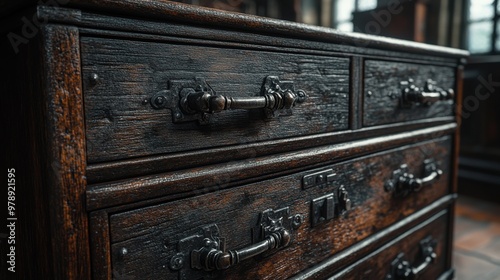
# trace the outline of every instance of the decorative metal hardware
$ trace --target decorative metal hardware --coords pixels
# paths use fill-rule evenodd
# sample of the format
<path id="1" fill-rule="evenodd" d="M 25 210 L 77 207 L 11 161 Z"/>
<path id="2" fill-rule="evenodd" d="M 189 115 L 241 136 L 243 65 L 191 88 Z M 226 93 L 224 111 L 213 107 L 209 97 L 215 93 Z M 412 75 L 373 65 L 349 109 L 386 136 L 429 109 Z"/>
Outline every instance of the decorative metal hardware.
<path id="1" fill-rule="evenodd" d="M 348 193 L 344 187 L 345 186 L 340 186 L 335 192 L 326 195 L 312 200 L 311 207 L 311 226 L 313 227 L 317 225 L 345 214 L 345 213 L 351 209 L 352 205 L 351 201 L 348 197 Z"/>
<path id="2" fill-rule="evenodd" d="M 169 89 L 160 91 L 150 98 L 150 104 L 155 109 L 162 109 L 166 108 L 172 110 L 172 119 L 174 123 L 178 123 L 196 121 L 201 124 L 205 124 L 209 122 L 210 116 L 214 113 L 232 109 L 263 109 L 266 117 L 270 118 L 282 115 L 292 115 L 291 109 L 297 104 L 305 101 L 307 97 L 305 91 L 295 89 L 292 81 L 280 81 L 278 77 L 274 76 L 269 76 L 265 78 L 261 91 L 260 96 L 252 97 L 234 97 L 217 95 L 214 89 L 202 78 L 197 78 L 193 80 L 173 80 L 169 81 Z"/>
<path id="3" fill-rule="evenodd" d="M 436 260 L 437 256 L 434 250 L 437 244 L 436 240 L 435 240 L 430 236 L 423 240 L 419 242 L 420 248 L 420 257 L 422 261 L 417 265 L 413 267 L 405 258 L 404 253 L 400 253 L 391 263 L 391 268 L 389 274 L 386 275 L 386 280 L 413 280 L 418 278 L 425 270 L 430 265 Z"/>
<path id="4" fill-rule="evenodd" d="M 215 278 L 219 276 L 218 271 L 224 270 L 237 264 L 243 261 L 259 255 L 264 256 L 275 253 L 276 251 L 289 245 L 292 239 L 292 231 L 300 226 L 304 220 L 303 216 L 299 214 L 290 216 L 290 209 L 287 207 L 275 211 L 268 209 L 260 214 L 258 225 L 252 229 L 252 240 L 253 244 L 245 248 L 226 251 L 225 244 L 225 238 L 220 236 L 220 231 L 217 225 L 213 224 L 205 226 L 200 229 L 198 234 L 193 235 L 183 239 L 178 242 L 178 253 L 171 257 L 169 266 L 171 270 L 179 271 L 179 280 L 198 279 L 202 278 L 207 279 Z"/>
<path id="5" fill-rule="evenodd" d="M 405 108 L 411 107 L 414 104 L 420 104 L 426 106 L 428 106 L 436 102 L 444 100 L 452 100 L 454 97 L 454 92 L 451 88 L 446 90 L 440 87 L 435 86 L 436 82 L 430 79 L 426 81 L 426 85 L 422 88 L 415 86 L 412 78 L 407 81 L 400 82 L 402 89 L 401 102 L 401 106 Z"/>
<path id="6" fill-rule="evenodd" d="M 345 212 L 351 210 L 352 206 L 352 203 L 346 190 L 342 185 L 338 190 L 338 198 L 339 196 L 337 211 L 337 216 L 339 216 L 345 214 Z"/>
<path id="7" fill-rule="evenodd" d="M 305 189 L 313 187 L 325 187 L 333 182 L 333 180 L 336 174 L 335 173 L 334 174 L 332 169 L 329 169 L 325 170 L 309 174 L 303 177 L 303 189 Z"/>
<path id="8" fill-rule="evenodd" d="M 444 173 L 438 166 L 434 159 L 428 159 L 424 161 L 424 165 L 423 178 L 415 178 L 414 174 L 409 174 L 408 167 L 406 164 L 401 165 L 399 169 L 393 171 L 391 179 L 387 180 L 384 187 L 387 192 L 392 192 L 395 197 L 404 197 L 408 195 L 413 192 L 419 191 L 422 187 L 430 185 L 440 178 L 439 177 Z"/>
<path id="9" fill-rule="evenodd" d="M 317 198 L 312 201 L 311 217 L 311 223 L 312 227 L 332 219 L 335 217 L 335 209 L 334 194 L 332 193 L 322 197 Z"/>

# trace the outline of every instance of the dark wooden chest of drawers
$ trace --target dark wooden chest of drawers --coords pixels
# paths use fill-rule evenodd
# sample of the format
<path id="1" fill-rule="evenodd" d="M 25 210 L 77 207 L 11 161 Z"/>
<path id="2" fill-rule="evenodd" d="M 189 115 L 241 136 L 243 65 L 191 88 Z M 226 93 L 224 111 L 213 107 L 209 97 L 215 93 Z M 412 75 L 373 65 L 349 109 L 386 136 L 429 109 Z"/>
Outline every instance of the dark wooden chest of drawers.
<path id="1" fill-rule="evenodd" d="M 42 275 L 49 279 L 408 279 L 421 275 L 422 279 L 453 279 L 451 257 L 458 140 L 457 133 L 464 51 L 357 34 L 344 34 L 334 30 L 159 1 L 70 0 L 61 5 L 29 6 L 3 19 L 1 48 L 4 61 L 1 87 L 7 98 L 2 108 L 7 131 L 13 136 L 7 146 L 7 166 L 16 170 L 18 211 L 17 273 L 8 276 L 30 279 Z"/>

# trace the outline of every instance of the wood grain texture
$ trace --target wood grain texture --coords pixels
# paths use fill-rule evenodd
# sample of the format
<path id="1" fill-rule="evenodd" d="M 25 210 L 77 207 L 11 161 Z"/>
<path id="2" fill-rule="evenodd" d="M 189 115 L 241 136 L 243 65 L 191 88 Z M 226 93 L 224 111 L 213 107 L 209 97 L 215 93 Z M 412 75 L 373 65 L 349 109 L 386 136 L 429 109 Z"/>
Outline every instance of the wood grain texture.
<path id="1" fill-rule="evenodd" d="M 92 184 L 118 180 L 159 173 L 184 169 L 211 164 L 216 164 L 224 162 L 248 159 L 290 151 L 309 148 L 316 146 L 328 145 L 380 136 L 408 131 L 413 131 L 425 128 L 444 125 L 453 121 L 454 117 L 444 117 L 392 124 L 362 128 L 355 130 L 351 130 L 327 133 L 254 143 L 225 147 L 205 149 L 201 151 L 182 152 L 178 153 L 129 159 L 117 161 L 91 164 L 87 165 L 87 183 Z M 361 113 L 357 109 L 350 112 L 356 112 Z"/>
<path id="2" fill-rule="evenodd" d="M 353 130 L 357 130 L 362 128 L 362 104 L 363 76 L 363 72 L 364 66 L 362 57 L 353 57 L 351 60 L 351 72 L 350 107 L 350 128 Z"/>
<path id="3" fill-rule="evenodd" d="M 122 277 L 150 278 L 165 277 L 169 279 L 176 279 L 178 273 L 169 271 L 167 264 L 170 257 L 175 253 L 177 241 L 188 236 L 202 226 L 211 223 L 217 223 L 226 241 L 228 248 L 242 248 L 251 244 L 250 228 L 256 224 L 259 212 L 269 208 L 279 208 L 289 206 L 292 213 L 302 213 L 305 217 L 305 222 L 295 235 L 295 239 L 291 246 L 268 258 L 260 260 L 252 259 L 224 272 L 225 279 L 241 279 L 241 275 L 254 279 L 284 279 L 356 243 L 401 219 L 408 216 L 441 197 L 445 196 L 449 191 L 448 179 L 451 139 L 447 137 L 436 141 L 383 153 L 330 166 L 337 175 L 331 187 L 302 190 L 302 176 L 319 170 L 314 170 L 186 199 L 118 214 L 111 215 L 110 220 L 112 251 L 113 272 Z M 407 163 L 412 173 L 421 176 L 422 163 L 430 154 L 439 161 L 444 174 L 435 184 L 403 199 L 395 199 L 383 189 L 384 181 L 391 177 L 392 172 L 403 163 Z M 310 229 L 310 200 L 332 192 L 339 185 L 345 185 L 355 207 L 344 216 Z M 122 248 L 127 248 L 127 255 L 120 255 Z M 301 262 L 290 261 L 300 258 Z"/>
<path id="4" fill-rule="evenodd" d="M 339 272 L 355 262 L 365 257 L 382 246 L 398 238 L 404 232 L 408 231 L 429 219 L 444 209 L 448 211 L 451 209 L 450 205 L 457 199 L 457 194 L 450 194 L 430 204 L 421 210 L 378 232 L 363 240 L 363 242 L 358 243 L 323 261 L 314 266 L 299 273 L 288 279 L 291 280 L 319 280 L 326 279 Z"/>
<path id="5" fill-rule="evenodd" d="M 409 53 L 402 50 L 389 50 L 370 48 L 370 44 L 350 45 L 343 41 L 338 44 L 334 44 L 320 40 L 311 40 L 298 36 L 282 35 L 263 33 L 256 29 L 250 32 L 240 32 L 235 29 L 216 28 L 204 25 L 188 25 L 171 21 L 146 21 L 141 19 L 122 16 L 112 16 L 66 8 L 57 8 L 41 6 L 37 10 L 38 17 L 53 22 L 63 23 L 81 27 L 80 31 L 82 35 L 132 38 L 138 40 L 159 41 L 192 41 L 190 43 L 197 43 L 209 46 L 230 46 L 234 47 L 242 43 L 247 44 L 247 48 L 263 50 L 280 51 L 290 51 L 320 54 L 327 52 L 333 55 L 360 54 L 367 58 L 384 57 L 409 61 L 425 61 L 438 65 L 457 65 L 457 57 L 447 57 L 418 53 Z"/>
<path id="6" fill-rule="evenodd" d="M 189 195 L 199 192 L 213 191 L 215 185 L 217 190 L 234 186 L 243 182 L 254 182 L 267 177 L 272 177 L 279 173 L 289 174 L 334 162 L 338 162 L 346 159 L 417 142 L 426 140 L 432 137 L 439 137 L 450 134 L 455 128 L 455 123 L 403 133 L 348 142 L 335 145 L 330 145 L 277 155 L 249 159 L 202 167 L 193 168 L 182 172 L 169 172 L 139 177 L 127 180 L 122 180 L 91 185 L 87 188 L 87 209 L 90 210 L 136 202 L 147 199 L 158 198 L 165 196 L 182 193 Z"/>
<path id="7" fill-rule="evenodd" d="M 44 52 L 43 57 L 46 74 L 44 83 L 45 87 L 45 124 L 47 128 L 46 137 L 48 152 L 48 159 L 50 169 L 46 175 L 48 182 L 48 189 L 49 199 L 46 203 L 50 205 L 50 220 L 53 255 L 51 257 L 56 279 L 90 279 L 90 265 L 87 219 L 87 215 L 83 198 L 86 189 L 85 168 L 86 164 L 83 101 L 80 71 L 79 33 L 76 28 L 51 25 L 46 25 L 42 31 Z"/>
<path id="8" fill-rule="evenodd" d="M 268 52 L 257 52 L 246 50 L 170 44 L 84 37 L 81 41 L 85 101 L 88 162 L 99 162 L 134 157 L 249 143 L 259 141 L 340 130 L 348 128 L 349 74 L 349 59 L 341 58 L 283 54 Z M 305 90 L 309 96 L 305 102 L 294 107 L 292 115 L 265 120 L 259 110 L 232 110 L 214 114 L 209 125 L 201 126 L 195 123 L 173 124 L 170 110 L 157 110 L 142 102 L 161 90 L 167 89 L 169 80 L 192 80 L 196 77 L 204 77 L 218 94 L 235 97 L 246 97 L 259 96 L 265 76 L 279 76 L 281 80 L 293 80 L 295 88 Z M 101 78 L 93 88 L 88 82 L 93 72 Z"/>
<path id="9" fill-rule="evenodd" d="M 442 56 L 464 56 L 469 55 L 466 51 L 405 41 L 401 40 L 358 33 L 345 33 L 333 29 L 256 16 L 205 8 L 162 0 L 137 1 L 129 0 L 69 0 L 69 5 L 79 8 L 97 9 L 114 14 L 126 15 L 153 19 L 175 21 L 185 23 L 194 23 L 200 25 L 223 27 L 227 29 L 237 29 L 247 31 L 258 30 L 263 33 L 268 33 L 287 36 L 302 37 L 311 40 L 318 40 L 349 45 L 368 45 L 372 48 L 380 49 L 380 48 L 421 53 L 427 53 Z"/>
<path id="10" fill-rule="evenodd" d="M 443 211 L 432 218 L 413 229 L 403 234 L 394 240 L 370 254 L 366 256 L 344 270 L 329 279 L 385 279 L 385 277 L 390 270 L 391 263 L 400 252 L 404 253 L 407 261 L 414 267 L 418 266 L 421 262 L 419 242 L 424 239 L 430 236 L 438 242 L 434 251 L 437 255 L 437 259 L 425 269 L 419 277 L 421 279 L 438 279 L 440 275 L 444 274 L 449 270 L 446 268 L 447 254 L 447 230 L 448 220 L 453 217 Z"/>
<path id="11" fill-rule="evenodd" d="M 423 87 L 428 78 L 436 81 L 436 85 L 445 89 L 452 88 L 456 93 L 455 76 L 455 69 L 448 67 L 440 67 L 428 65 L 400 63 L 387 61 L 365 60 L 364 93 L 363 97 L 364 99 L 363 125 L 368 126 L 434 117 L 452 116 L 454 107 L 452 101 L 441 101 L 429 106 L 414 106 L 410 108 L 400 108 L 400 98 L 402 90 L 400 82 L 405 81 L 411 78 L 417 87 Z"/>
<path id="12" fill-rule="evenodd" d="M 93 280 L 103 279 L 111 279 L 112 275 L 111 266 L 110 242 L 109 235 L 109 217 L 107 211 L 97 211 L 89 213 L 89 236 L 91 251 L 92 277 Z"/>

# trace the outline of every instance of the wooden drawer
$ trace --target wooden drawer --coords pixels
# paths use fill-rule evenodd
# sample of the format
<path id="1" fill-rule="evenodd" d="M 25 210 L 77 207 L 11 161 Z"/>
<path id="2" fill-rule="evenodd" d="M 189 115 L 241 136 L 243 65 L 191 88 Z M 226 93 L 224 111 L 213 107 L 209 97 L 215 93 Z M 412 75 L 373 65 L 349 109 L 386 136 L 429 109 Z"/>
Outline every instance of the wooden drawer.
<path id="1" fill-rule="evenodd" d="M 435 140 L 392 150 L 322 168 L 215 192 L 144 208 L 110 215 L 110 232 L 112 272 L 120 276 L 130 276 L 145 279 L 165 278 L 170 279 L 198 279 L 224 275 L 224 279 L 242 279 L 242 274 L 247 279 L 281 279 L 289 277 L 362 240 L 421 209 L 450 192 L 449 184 L 451 137 L 445 137 Z M 220 273 L 208 272 L 190 268 L 192 252 L 202 248 L 198 243 L 206 236 L 213 236 L 221 245 L 223 237 L 226 249 L 248 249 L 257 243 L 266 241 L 264 228 L 271 229 L 271 220 L 278 221 L 275 228 L 286 229 L 291 235 L 290 245 L 275 250 L 270 254 L 245 260 Z M 406 162 L 407 173 L 423 178 L 428 184 L 417 192 L 406 194 L 391 192 L 389 187 L 395 178 L 405 177 L 399 171 Z M 428 160 L 431 154 L 435 162 L 442 176 L 434 178 L 424 170 L 424 161 Z M 397 186 L 403 187 L 403 182 L 395 182 Z"/>
<path id="2" fill-rule="evenodd" d="M 389 243 L 360 259 L 353 264 L 329 279 L 331 280 L 338 279 L 437 279 L 441 277 L 453 275 L 448 266 L 448 230 L 449 220 L 454 218 L 445 210 L 416 227 L 401 235 Z M 407 278 L 403 277 L 407 273 Z M 444 279 L 451 279 L 451 277 Z"/>
<path id="3" fill-rule="evenodd" d="M 350 58 L 251 50 L 237 48 L 138 41 L 121 39 L 81 37 L 81 45 L 86 126 L 87 158 L 90 163 L 218 147 L 251 143 L 262 141 L 348 129 L 349 73 Z M 220 106 L 229 104 L 229 98 L 245 98 L 238 101 L 232 100 L 231 107 L 256 105 L 261 103 L 265 88 L 272 85 L 270 77 L 279 77 L 281 92 L 290 90 L 298 96 L 302 89 L 308 97 L 296 100 L 294 108 L 275 111 L 276 117 L 269 111 L 257 109 L 224 111 L 212 114 L 193 113 L 203 107 L 198 101 L 184 102 L 186 95 L 194 96 L 199 85 L 201 92 L 228 97 L 228 100 L 218 99 L 209 104 Z M 284 97 L 283 104 L 288 104 L 288 97 Z M 255 97 L 260 97 L 260 101 L 255 101 Z"/>
<path id="4" fill-rule="evenodd" d="M 455 84 L 455 69 L 452 67 L 425 65 L 386 61 L 366 60 L 364 71 L 364 103 L 363 122 L 364 126 L 370 126 L 428 118 L 453 116 L 453 111 Z M 403 93 L 406 88 L 410 88 L 408 93 Z M 412 84 L 416 87 L 411 88 Z"/>

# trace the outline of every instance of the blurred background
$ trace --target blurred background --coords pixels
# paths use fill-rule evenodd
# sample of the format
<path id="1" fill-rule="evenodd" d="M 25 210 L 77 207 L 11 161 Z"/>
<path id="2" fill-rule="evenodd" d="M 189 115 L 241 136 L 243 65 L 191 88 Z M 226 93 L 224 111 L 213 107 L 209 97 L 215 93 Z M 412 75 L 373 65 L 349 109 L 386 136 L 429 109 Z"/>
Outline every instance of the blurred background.
<path id="1" fill-rule="evenodd" d="M 184 0 L 179 2 L 291 21 L 334 28 L 346 32 L 359 32 L 469 50 L 471 54 L 464 69 L 463 101 L 461 121 L 461 134 L 458 191 L 460 195 L 456 210 L 454 261 L 457 279 L 500 279 L 500 70 L 500 0 L 430 0 L 426 1 L 382 0 Z"/>

